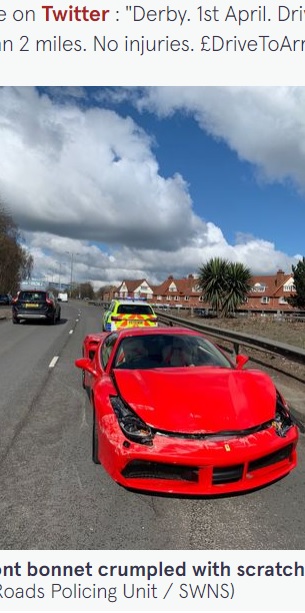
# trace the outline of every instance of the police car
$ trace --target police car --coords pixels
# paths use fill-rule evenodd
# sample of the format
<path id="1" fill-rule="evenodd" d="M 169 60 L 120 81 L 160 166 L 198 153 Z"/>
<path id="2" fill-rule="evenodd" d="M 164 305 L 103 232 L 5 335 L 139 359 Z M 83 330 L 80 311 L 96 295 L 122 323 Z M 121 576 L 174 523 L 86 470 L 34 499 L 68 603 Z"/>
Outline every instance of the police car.
<path id="1" fill-rule="evenodd" d="M 133 299 L 135 300 L 120 300 L 116 299 L 111 302 L 109 309 L 105 313 L 103 319 L 103 330 L 107 331 L 111 331 L 134 327 L 153 327 L 157 326 L 157 318 L 151 305 L 144 301 Z"/>

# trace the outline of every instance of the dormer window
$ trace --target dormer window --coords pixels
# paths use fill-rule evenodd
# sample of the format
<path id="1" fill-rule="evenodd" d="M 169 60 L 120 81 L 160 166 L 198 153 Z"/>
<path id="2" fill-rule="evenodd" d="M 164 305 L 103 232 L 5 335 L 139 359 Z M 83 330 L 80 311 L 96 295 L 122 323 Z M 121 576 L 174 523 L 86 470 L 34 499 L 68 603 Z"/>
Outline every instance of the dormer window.
<path id="1" fill-rule="evenodd" d="M 251 291 L 257 293 L 262 293 L 266 291 L 266 285 L 264 285 L 260 283 L 254 283 L 256 284 L 252 287 Z"/>

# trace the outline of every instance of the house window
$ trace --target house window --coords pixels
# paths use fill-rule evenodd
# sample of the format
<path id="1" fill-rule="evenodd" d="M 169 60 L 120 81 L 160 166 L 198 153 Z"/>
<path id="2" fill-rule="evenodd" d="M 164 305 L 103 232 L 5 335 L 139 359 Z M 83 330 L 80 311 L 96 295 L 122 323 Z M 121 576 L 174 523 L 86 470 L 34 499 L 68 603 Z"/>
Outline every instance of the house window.
<path id="1" fill-rule="evenodd" d="M 166 298 L 167 301 L 171 301 L 172 300 L 172 296 L 167 295 Z"/>
<path id="2" fill-rule="evenodd" d="M 288 304 L 288 302 L 286 298 L 284 297 L 280 297 L 278 302 L 280 303 L 278 304 Z"/>
<path id="3" fill-rule="evenodd" d="M 270 298 L 266 296 L 265 296 L 261 298 L 261 303 L 264 304 L 268 304 L 270 302 Z"/>
<path id="4" fill-rule="evenodd" d="M 180 301 L 180 296 L 174 296 L 174 301 Z"/>
<path id="5" fill-rule="evenodd" d="M 294 284 L 290 284 L 288 285 L 284 285 L 283 288 L 284 292 L 292 292 L 296 290 L 295 286 Z"/>
<path id="6" fill-rule="evenodd" d="M 162 300 L 162 296 L 160 295 L 158 295 L 157 298 L 157 300 L 160 300 L 158 301 Z"/>
<path id="7" fill-rule="evenodd" d="M 184 299 L 185 301 L 189 301 L 189 296 L 185 296 Z"/>
<path id="8" fill-rule="evenodd" d="M 258 293 L 260 293 L 265 292 L 266 288 L 266 286 L 260 283 L 256 283 L 251 289 L 251 292 Z"/>

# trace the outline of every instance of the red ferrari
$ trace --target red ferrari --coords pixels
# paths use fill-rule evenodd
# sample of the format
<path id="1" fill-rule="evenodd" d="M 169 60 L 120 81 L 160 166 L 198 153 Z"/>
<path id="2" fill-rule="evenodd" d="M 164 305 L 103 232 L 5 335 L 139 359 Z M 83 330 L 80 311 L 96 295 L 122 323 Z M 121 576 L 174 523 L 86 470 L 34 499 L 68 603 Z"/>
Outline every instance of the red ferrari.
<path id="1" fill-rule="evenodd" d="M 245 491 L 266 485 L 288 474 L 297 464 L 296 450 L 298 431 L 286 402 L 267 375 L 258 370 L 242 369 L 248 358 L 238 354 L 235 364 L 216 346 L 199 333 L 182 328 L 162 328 L 134 329 L 89 335 L 84 339 L 83 358 L 76 360 L 75 365 L 82 370 L 83 386 L 88 390 L 93 409 L 93 461 L 102 464 L 111 477 L 120 484 L 128 488 L 165 493 L 195 495 L 213 495 Z"/>

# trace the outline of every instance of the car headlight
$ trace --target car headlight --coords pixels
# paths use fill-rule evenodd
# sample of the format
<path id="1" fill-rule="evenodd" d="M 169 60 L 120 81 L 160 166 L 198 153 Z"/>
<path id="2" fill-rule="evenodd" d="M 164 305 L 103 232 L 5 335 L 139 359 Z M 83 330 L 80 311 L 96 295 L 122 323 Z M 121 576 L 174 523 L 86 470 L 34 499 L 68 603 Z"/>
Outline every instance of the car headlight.
<path id="1" fill-rule="evenodd" d="M 276 394 L 276 413 L 275 418 L 273 424 L 275 428 L 276 432 L 280 437 L 284 437 L 293 424 L 293 420 L 288 406 L 285 401 L 277 389 Z"/>
<path id="2" fill-rule="evenodd" d="M 146 445 L 152 445 L 154 435 L 150 427 L 134 413 L 128 405 L 118 396 L 110 396 L 110 401 L 122 431 L 128 440 Z"/>

